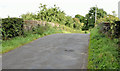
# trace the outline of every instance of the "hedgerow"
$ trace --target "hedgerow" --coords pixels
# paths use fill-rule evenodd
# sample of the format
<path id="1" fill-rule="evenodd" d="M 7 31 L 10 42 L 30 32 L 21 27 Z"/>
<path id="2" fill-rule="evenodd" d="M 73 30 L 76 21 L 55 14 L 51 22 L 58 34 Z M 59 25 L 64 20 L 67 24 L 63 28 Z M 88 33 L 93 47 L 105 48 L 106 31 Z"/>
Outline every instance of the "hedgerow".
<path id="1" fill-rule="evenodd" d="M 23 25 L 24 21 L 23 23 L 23 19 L 19 18 L 6 18 L 2 19 L 2 39 L 5 40 L 18 36 L 23 35 L 24 34 Z"/>

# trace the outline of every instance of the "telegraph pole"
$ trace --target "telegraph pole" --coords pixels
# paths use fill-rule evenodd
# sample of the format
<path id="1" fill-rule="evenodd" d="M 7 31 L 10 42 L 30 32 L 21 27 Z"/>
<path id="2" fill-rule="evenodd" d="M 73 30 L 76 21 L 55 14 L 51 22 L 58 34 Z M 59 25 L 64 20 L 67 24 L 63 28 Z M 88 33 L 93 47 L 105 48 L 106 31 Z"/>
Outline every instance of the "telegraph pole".
<path id="1" fill-rule="evenodd" d="M 96 4 L 95 13 L 95 23 L 96 25 L 97 15 L 97 6 Z"/>
<path id="2" fill-rule="evenodd" d="M 118 16 L 120 20 L 120 0 L 118 3 Z"/>

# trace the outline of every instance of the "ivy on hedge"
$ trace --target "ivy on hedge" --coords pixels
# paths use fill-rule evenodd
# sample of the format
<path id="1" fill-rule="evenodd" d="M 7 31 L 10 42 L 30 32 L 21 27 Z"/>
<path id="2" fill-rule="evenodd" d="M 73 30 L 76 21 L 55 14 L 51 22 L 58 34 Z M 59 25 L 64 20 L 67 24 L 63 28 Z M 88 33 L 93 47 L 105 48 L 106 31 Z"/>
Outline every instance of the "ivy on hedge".
<path id="1" fill-rule="evenodd" d="M 2 39 L 5 40 L 18 36 L 23 35 L 24 34 L 23 25 L 24 22 L 23 19 L 19 18 L 5 18 L 3 19 L 2 20 Z"/>

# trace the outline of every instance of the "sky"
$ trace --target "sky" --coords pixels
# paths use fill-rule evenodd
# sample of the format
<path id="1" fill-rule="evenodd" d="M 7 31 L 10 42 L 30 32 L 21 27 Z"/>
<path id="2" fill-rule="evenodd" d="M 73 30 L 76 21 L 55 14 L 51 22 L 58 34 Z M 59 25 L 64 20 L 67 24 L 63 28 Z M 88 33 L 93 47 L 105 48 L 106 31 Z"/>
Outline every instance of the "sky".
<path id="1" fill-rule="evenodd" d="M 116 11 L 116 14 L 118 14 L 118 3 L 120 0 L 0 0 L 0 16 L 1 18 L 5 18 L 9 16 L 12 17 L 19 17 L 20 15 L 28 13 L 28 12 L 37 13 L 38 10 L 39 12 L 39 9 L 40 3 L 48 5 L 46 6 L 49 7 L 53 7 L 55 3 L 59 8 L 60 6 L 60 9 L 66 13 L 66 15 L 72 16 L 73 17 L 77 14 L 79 14 L 85 16 L 85 14 L 87 14 L 89 12 L 90 8 L 97 5 L 98 8 L 103 8 L 108 14 L 112 14 L 112 11 Z"/>

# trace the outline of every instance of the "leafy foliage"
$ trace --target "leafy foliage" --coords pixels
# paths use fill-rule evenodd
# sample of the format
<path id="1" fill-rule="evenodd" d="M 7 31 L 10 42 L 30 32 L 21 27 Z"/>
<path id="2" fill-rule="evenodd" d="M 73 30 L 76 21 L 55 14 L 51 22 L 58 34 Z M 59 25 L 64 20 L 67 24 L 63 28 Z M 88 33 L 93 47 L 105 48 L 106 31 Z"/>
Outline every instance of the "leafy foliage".
<path id="1" fill-rule="evenodd" d="M 26 14 L 22 14 L 21 17 L 25 20 L 36 20 L 37 16 L 35 14 L 27 12 L 29 13 Z"/>
<path id="2" fill-rule="evenodd" d="M 45 33 L 43 32 L 50 30 L 51 26 L 48 24 L 45 25 L 47 26 L 38 25 L 37 27 L 33 27 L 32 29 L 32 33 L 41 35 Z"/>
<path id="3" fill-rule="evenodd" d="M 88 14 L 86 14 L 86 19 L 88 19 L 90 21 L 88 22 L 94 24 L 95 22 L 95 12 L 97 9 L 97 19 L 102 18 L 108 14 L 102 9 L 96 8 L 98 7 L 91 7 Z M 93 26 L 94 26 L 94 25 L 93 24 Z"/>
<path id="4" fill-rule="evenodd" d="M 101 18 L 97 20 L 97 25 L 98 23 L 101 29 L 100 31 L 103 32 L 105 32 L 106 30 L 104 30 L 102 29 L 108 28 L 110 29 L 107 29 L 107 32 L 107 34 L 105 34 L 112 38 L 115 37 L 116 37 L 120 36 L 115 34 L 118 33 L 120 29 L 119 26 L 119 22 L 118 24 L 114 22 L 119 21 L 119 18 L 112 15 L 108 15 L 103 18 Z M 105 24 L 106 22 L 108 26 L 105 26 Z M 102 24 L 99 24 L 100 23 Z"/>
<path id="5" fill-rule="evenodd" d="M 77 24 L 71 16 L 65 16 L 67 15 L 63 12 L 65 11 L 61 11 L 60 8 L 55 5 L 53 6 L 55 7 L 47 8 L 47 5 L 40 4 L 40 8 L 39 6 L 40 12 L 39 10 L 37 14 L 29 13 L 21 15 L 21 17 L 25 20 L 41 20 L 49 22 L 53 22 L 68 26 L 68 27 L 75 28 L 74 26 L 75 22 Z M 80 29 L 79 25 L 78 27 L 76 24 L 77 28 L 79 27 L 79 29 Z"/>
<path id="6" fill-rule="evenodd" d="M 78 30 L 82 30 L 81 29 L 83 25 L 82 22 L 81 24 L 78 18 L 73 18 L 74 22 L 74 23 L 73 27 Z"/>
<path id="7" fill-rule="evenodd" d="M 76 16 L 75 14 L 75 18 L 78 18 L 81 23 L 85 23 L 85 17 L 81 15 L 77 14 Z"/>
<path id="8" fill-rule="evenodd" d="M 95 25 L 95 12 L 97 9 L 97 14 L 96 12 L 97 16 L 97 19 L 102 18 L 107 15 L 106 11 L 105 11 L 102 9 L 100 9 L 96 7 L 91 7 L 88 13 L 88 15 L 87 13 L 85 17 L 78 14 L 74 16 L 80 20 L 80 22 L 84 23 L 84 27 L 83 25 L 82 30 L 89 30 L 89 29 L 94 27 Z"/>
<path id="9" fill-rule="evenodd" d="M 114 23 L 114 22 L 119 20 L 119 18 L 112 15 L 107 15 L 101 18 L 97 19 L 97 24 L 104 22 Z"/>
<path id="10" fill-rule="evenodd" d="M 18 36 L 19 36 L 24 34 L 23 27 L 23 19 L 19 18 L 6 18 L 2 19 L 2 39 L 4 40 Z"/>

